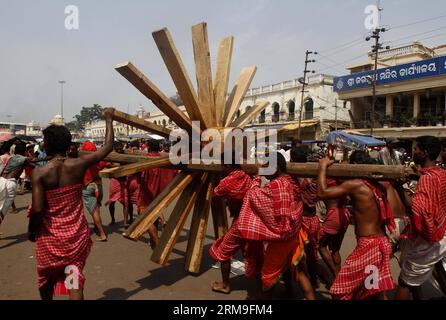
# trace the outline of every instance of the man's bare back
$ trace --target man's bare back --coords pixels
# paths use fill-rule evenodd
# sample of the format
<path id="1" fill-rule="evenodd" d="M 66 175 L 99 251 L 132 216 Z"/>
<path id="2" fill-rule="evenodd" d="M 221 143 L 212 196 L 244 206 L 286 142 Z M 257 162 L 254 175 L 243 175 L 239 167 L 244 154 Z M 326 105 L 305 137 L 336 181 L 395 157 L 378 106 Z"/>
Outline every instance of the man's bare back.
<path id="1" fill-rule="evenodd" d="M 359 237 L 365 237 L 375 235 L 385 235 L 384 229 L 381 223 L 379 211 L 373 191 L 360 179 L 349 180 L 338 186 L 328 187 L 327 188 L 326 169 L 335 162 L 325 158 L 320 161 L 320 165 L 318 183 L 318 197 L 322 200 L 326 201 L 332 199 L 338 199 L 347 196 L 351 197 L 353 204 L 355 224 L 355 234 Z"/>

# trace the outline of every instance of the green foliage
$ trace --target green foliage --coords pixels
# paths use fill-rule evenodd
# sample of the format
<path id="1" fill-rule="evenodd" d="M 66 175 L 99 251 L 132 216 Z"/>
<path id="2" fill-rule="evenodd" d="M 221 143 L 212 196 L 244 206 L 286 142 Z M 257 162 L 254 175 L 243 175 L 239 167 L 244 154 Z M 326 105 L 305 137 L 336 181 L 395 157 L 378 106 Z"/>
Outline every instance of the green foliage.
<path id="1" fill-rule="evenodd" d="M 102 119 L 102 117 L 103 107 L 98 104 L 95 104 L 91 107 L 82 107 L 80 114 L 74 115 L 75 121 L 68 123 L 76 130 L 80 130 L 85 129 L 85 125 L 90 122 L 98 121 L 98 120 Z"/>

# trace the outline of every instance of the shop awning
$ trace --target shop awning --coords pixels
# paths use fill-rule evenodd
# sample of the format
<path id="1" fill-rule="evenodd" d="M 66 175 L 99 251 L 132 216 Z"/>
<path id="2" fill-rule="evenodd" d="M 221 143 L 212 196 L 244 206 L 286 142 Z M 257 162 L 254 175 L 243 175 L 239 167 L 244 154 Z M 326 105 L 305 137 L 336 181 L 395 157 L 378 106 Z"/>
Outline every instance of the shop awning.
<path id="1" fill-rule="evenodd" d="M 283 126 L 281 129 L 278 130 L 282 131 L 289 131 L 298 130 L 299 128 L 299 123 L 297 122 L 298 123 L 294 123 Z M 300 128 L 307 128 L 316 126 L 319 122 L 317 121 L 302 121 Z"/>
<path id="2" fill-rule="evenodd" d="M 385 146 L 386 144 L 385 142 L 377 139 L 371 136 L 353 134 L 342 131 L 335 131 L 330 133 L 327 137 L 327 143 L 333 145 L 337 146 L 341 148 L 358 149 L 365 149 L 366 147 Z"/>

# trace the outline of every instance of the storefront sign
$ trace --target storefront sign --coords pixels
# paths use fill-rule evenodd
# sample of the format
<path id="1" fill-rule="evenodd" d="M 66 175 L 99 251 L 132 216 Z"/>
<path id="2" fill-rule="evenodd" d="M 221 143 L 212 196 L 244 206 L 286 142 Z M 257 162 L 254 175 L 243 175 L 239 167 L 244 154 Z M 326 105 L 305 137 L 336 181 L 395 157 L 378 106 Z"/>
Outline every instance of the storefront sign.
<path id="1" fill-rule="evenodd" d="M 387 68 L 378 69 L 376 74 L 377 80 L 377 85 L 381 85 L 386 84 L 421 79 L 427 77 L 432 77 L 446 74 L 446 56 L 436 58 Z M 374 71 L 363 72 L 334 78 L 334 91 L 339 92 L 357 89 L 372 87 L 372 80 L 375 73 Z"/>

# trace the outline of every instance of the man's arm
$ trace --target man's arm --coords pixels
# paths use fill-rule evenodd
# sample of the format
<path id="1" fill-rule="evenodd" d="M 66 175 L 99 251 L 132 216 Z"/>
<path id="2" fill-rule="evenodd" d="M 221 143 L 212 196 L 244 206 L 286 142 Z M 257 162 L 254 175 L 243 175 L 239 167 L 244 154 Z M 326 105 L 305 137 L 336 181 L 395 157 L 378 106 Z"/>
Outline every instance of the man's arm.
<path id="1" fill-rule="evenodd" d="M 42 216 L 44 212 L 44 190 L 40 176 L 40 172 L 35 172 L 32 176 L 32 209 L 29 218 L 28 235 L 29 241 L 35 242 L 36 238 L 36 235 L 39 230 L 41 223 L 43 217 Z"/>
<path id="2" fill-rule="evenodd" d="M 324 158 L 320 160 L 319 166 L 319 170 L 317 188 L 317 194 L 319 199 L 323 200 L 336 199 L 345 196 L 349 195 L 353 189 L 356 185 L 355 181 L 350 180 L 343 183 L 339 186 L 328 187 L 327 185 L 326 172 L 328 168 L 335 162 L 331 161 L 327 158 Z"/>
<path id="3" fill-rule="evenodd" d="M 115 108 L 108 108 L 104 110 L 103 115 L 105 119 L 106 123 L 106 133 L 105 142 L 104 146 L 95 152 L 86 155 L 80 156 L 79 160 L 85 168 L 87 168 L 95 164 L 104 159 L 107 155 L 113 151 L 114 136 L 113 125 L 113 118 L 112 118 Z"/>

